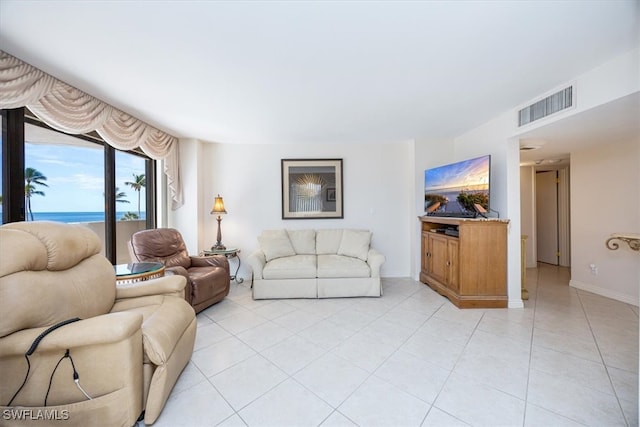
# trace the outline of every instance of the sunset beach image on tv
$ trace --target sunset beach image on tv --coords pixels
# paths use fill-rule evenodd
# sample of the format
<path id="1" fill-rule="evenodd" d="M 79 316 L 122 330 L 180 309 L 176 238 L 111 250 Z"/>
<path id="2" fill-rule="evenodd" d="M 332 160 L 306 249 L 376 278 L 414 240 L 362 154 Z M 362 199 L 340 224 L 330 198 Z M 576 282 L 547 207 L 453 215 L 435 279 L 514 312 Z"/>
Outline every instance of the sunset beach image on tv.
<path id="1" fill-rule="evenodd" d="M 489 155 L 425 170 L 425 197 L 424 202 L 425 212 L 429 214 L 448 213 L 460 213 L 484 211 L 489 211 L 490 177 L 490 156 Z"/>

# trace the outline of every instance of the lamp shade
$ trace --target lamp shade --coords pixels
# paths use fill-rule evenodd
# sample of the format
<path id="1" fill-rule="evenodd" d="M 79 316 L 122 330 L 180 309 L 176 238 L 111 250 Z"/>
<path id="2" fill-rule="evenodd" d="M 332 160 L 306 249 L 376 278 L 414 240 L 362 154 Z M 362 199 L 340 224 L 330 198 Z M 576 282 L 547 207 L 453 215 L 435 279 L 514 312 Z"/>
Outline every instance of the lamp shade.
<path id="1" fill-rule="evenodd" d="M 225 209 L 223 199 L 218 193 L 218 196 L 216 197 L 215 198 L 213 206 L 211 212 L 211 214 L 226 214 L 227 212 Z"/>

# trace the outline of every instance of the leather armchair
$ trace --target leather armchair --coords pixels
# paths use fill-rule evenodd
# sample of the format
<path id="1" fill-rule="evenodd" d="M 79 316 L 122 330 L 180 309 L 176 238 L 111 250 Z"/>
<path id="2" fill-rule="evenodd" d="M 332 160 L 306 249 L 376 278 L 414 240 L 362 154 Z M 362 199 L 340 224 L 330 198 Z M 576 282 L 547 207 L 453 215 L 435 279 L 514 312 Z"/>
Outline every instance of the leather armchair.
<path id="1" fill-rule="evenodd" d="M 60 425 L 85 426 L 90 425 L 133 426 L 144 411 L 144 423 L 151 424 L 157 419 L 178 377 L 190 359 L 195 341 L 196 323 L 194 310 L 183 300 L 185 281 L 181 276 L 171 276 L 125 285 L 117 285 L 113 265 L 100 253 L 101 242 L 96 234 L 85 226 L 42 221 L 13 223 L 0 226 L 0 373 L 0 408 L 2 425 Z M 75 319 L 45 335 L 31 354 L 28 350 L 42 333 L 53 325 L 69 319 Z"/>
<path id="2" fill-rule="evenodd" d="M 185 289 L 185 299 L 190 303 L 197 313 L 218 302 L 228 295 L 230 287 L 230 269 L 228 261 L 225 256 L 221 255 L 203 257 L 189 256 L 183 238 L 178 230 L 171 228 L 161 228 L 157 229 L 143 230 L 133 234 L 128 246 L 132 262 L 163 262 L 167 273 L 181 275 L 187 279 L 187 285 Z"/>

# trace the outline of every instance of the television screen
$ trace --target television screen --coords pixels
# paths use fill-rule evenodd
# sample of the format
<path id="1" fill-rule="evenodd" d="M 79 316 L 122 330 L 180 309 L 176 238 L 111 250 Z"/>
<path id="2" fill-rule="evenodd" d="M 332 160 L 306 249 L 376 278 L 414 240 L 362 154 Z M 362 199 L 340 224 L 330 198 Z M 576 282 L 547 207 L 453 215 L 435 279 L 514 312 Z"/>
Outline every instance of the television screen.
<path id="1" fill-rule="evenodd" d="M 490 155 L 489 155 L 425 170 L 425 183 L 424 202 L 425 212 L 429 215 L 439 215 L 454 216 L 458 214 L 462 216 L 479 213 L 483 214 L 489 211 L 490 179 Z"/>

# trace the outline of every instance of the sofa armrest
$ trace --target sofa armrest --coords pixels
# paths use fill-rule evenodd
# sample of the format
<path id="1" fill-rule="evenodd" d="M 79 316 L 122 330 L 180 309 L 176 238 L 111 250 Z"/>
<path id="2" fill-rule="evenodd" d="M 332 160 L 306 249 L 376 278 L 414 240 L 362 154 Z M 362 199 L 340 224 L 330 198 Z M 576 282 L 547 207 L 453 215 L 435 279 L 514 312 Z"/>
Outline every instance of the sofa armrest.
<path id="1" fill-rule="evenodd" d="M 136 298 L 145 296 L 160 295 L 172 295 L 184 297 L 184 290 L 186 283 L 186 279 L 182 275 L 176 274 L 149 280 L 126 284 L 117 284 L 116 289 L 116 301 L 125 299 Z"/>
<path id="2" fill-rule="evenodd" d="M 385 256 L 378 251 L 372 248 L 370 248 L 368 252 L 367 260 L 367 264 L 368 264 L 371 270 L 371 277 L 380 277 L 380 270 L 382 265 L 386 260 Z"/>
<path id="3" fill-rule="evenodd" d="M 266 259 L 265 254 L 261 250 L 257 250 L 248 257 L 248 262 L 252 269 L 254 279 L 263 279 L 263 269 L 266 264 Z"/>
<path id="4" fill-rule="evenodd" d="M 223 255 L 213 255 L 211 256 L 190 256 L 191 262 L 191 267 L 206 267 L 211 266 L 224 268 L 228 273 L 230 269 L 228 259 Z"/>

